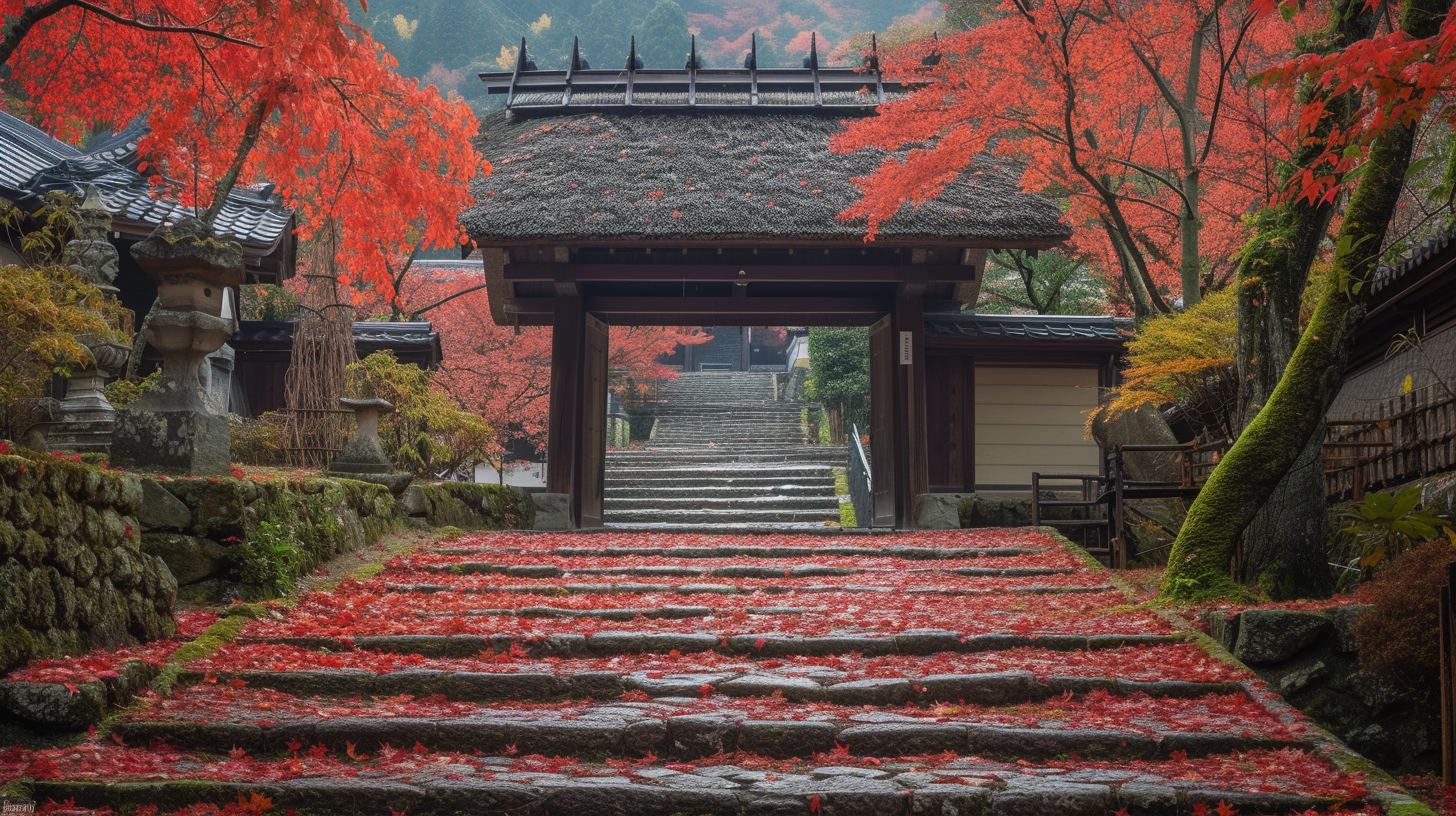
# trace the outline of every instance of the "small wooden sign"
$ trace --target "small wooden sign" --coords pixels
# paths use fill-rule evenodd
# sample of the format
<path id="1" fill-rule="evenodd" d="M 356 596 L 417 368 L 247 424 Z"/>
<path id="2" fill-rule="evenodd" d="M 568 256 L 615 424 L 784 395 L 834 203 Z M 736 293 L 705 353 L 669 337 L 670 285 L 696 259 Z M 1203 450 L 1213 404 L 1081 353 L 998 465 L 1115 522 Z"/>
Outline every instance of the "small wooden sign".
<path id="1" fill-rule="evenodd" d="M 901 331 L 899 334 L 899 365 L 911 365 L 913 360 L 913 332 L 909 331 Z"/>

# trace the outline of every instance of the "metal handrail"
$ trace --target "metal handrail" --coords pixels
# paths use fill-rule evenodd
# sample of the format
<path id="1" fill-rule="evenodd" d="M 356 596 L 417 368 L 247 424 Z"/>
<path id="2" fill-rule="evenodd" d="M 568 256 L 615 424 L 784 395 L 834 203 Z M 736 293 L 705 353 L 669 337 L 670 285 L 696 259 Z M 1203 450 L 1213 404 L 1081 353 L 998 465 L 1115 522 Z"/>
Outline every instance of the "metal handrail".
<path id="1" fill-rule="evenodd" d="M 852 444 L 847 446 L 848 465 L 846 475 L 852 504 L 855 511 L 857 526 L 870 527 L 873 516 L 873 502 L 872 475 L 857 425 L 851 424 Z"/>

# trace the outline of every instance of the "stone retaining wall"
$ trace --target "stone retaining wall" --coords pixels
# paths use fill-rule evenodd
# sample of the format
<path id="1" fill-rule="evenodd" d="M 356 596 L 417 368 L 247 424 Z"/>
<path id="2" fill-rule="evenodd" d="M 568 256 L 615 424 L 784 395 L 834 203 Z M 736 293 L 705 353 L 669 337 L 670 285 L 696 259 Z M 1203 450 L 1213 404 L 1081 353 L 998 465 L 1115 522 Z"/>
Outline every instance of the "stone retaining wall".
<path id="1" fill-rule="evenodd" d="M 177 585 L 164 563 L 140 549 L 140 529 L 134 517 L 142 500 L 141 482 L 132 475 L 102 469 L 68 457 L 0 454 L 0 674 L 35 657 L 78 655 L 94 648 L 118 646 L 172 636 L 174 626 L 171 614 Z"/>
<path id="2" fill-rule="evenodd" d="M 1250 667 L 1274 690 L 1363 755 L 1385 768 L 1412 771 L 1433 769 L 1440 754 L 1440 706 L 1418 704 L 1399 695 L 1389 683 L 1360 672 L 1354 632 L 1356 622 L 1368 606 L 1355 604 L 1318 611 L 1267 609 L 1209 613 L 1207 620 L 1211 635 Z"/>
<path id="3" fill-rule="evenodd" d="M 297 577 L 307 574 L 331 557 L 378 542 L 388 532 L 412 521 L 421 526 L 472 529 L 530 529 L 533 509 L 529 497 L 516 488 L 466 483 L 423 484 L 410 487 L 398 499 L 384 486 L 335 477 L 278 478 L 257 481 L 248 479 L 143 479 L 141 509 L 142 549 L 166 561 L 187 599 L 212 602 L 233 597 L 254 598 L 286 592 Z"/>

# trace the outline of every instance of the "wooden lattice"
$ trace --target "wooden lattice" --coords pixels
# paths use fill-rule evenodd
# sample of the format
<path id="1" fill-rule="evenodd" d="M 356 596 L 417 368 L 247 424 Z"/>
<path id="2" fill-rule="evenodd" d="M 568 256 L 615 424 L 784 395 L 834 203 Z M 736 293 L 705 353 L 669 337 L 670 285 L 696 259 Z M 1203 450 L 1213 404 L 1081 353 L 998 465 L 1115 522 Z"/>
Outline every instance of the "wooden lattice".
<path id="1" fill-rule="evenodd" d="M 338 401 L 345 393 L 348 366 L 357 360 L 352 333 L 354 308 L 339 292 L 335 260 L 337 245 L 337 226 L 322 231 L 312 247 L 304 275 L 306 287 L 301 299 L 301 314 L 294 330 L 290 363 L 285 382 L 287 456 L 292 466 L 315 469 L 328 464 L 341 449 L 352 428 L 352 412 L 341 408 Z"/>

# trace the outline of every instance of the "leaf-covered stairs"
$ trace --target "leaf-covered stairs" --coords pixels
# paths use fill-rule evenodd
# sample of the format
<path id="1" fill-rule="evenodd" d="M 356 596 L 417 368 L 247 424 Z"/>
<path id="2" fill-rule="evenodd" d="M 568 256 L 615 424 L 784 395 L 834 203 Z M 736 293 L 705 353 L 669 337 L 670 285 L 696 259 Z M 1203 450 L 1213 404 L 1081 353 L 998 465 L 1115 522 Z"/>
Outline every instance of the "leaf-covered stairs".
<path id="1" fill-rule="evenodd" d="M 85 808 L 154 806 L 166 812 L 204 801 L 242 812 L 276 808 L 355 814 L 805 814 L 1160 814 L 1360 811 L 1402 801 L 1401 794 L 1342 766 L 1346 753 L 1239 667 L 1213 655 L 1153 612 L 1137 606 L 1062 540 L 1035 530 L 997 530 L 844 538 L 612 534 L 487 534 L 436 544 L 392 560 L 380 574 L 271 607 L 228 644 L 186 665 L 169 696 L 150 695 L 98 736 L 70 747 L 0 754 L 0 780 L 28 777 L 30 796 Z"/>
<path id="2" fill-rule="evenodd" d="M 717 528 L 837 524 L 840 517 L 832 468 L 846 465 L 846 448 L 808 444 L 801 416 L 807 403 L 777 400 L 773 373 L 724 372 L 688 372 L 662 385 L 662 403 L 655 408 L 656 432 L 641 449 L 610 451 L 606 460 L 604 518 L 608 524 L 683 530 Z"/>

